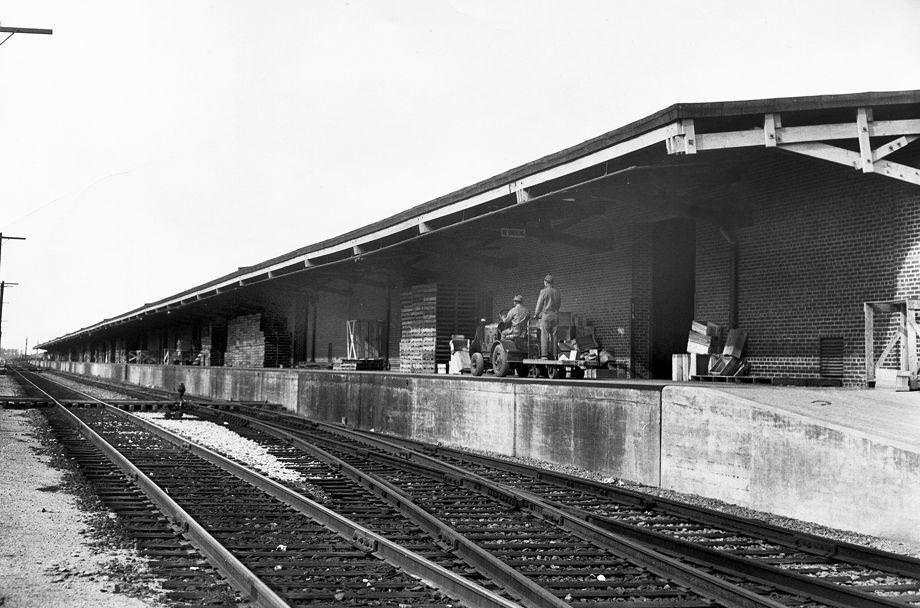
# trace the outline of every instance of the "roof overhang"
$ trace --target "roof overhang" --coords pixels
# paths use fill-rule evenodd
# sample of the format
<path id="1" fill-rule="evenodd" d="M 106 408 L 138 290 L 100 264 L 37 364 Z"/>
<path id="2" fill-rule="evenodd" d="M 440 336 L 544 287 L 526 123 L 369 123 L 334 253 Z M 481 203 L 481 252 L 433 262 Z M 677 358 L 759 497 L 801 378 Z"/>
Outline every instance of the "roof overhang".
<path id="1" fill-rule="evenodd" d="M 356 230 L 237 271 L 191 289 L 38 345 L 44 348 L 93 334 L 99 331 L 287 275 L 355 259 L 482 218 L 502 210 L 532 203 L 559 192 L 546 186 L 591 167 L 603 166 L 602 177 L 631 168 L 614 162 L 638 151 L 659 146 L 665 155 L 690 155 L 735 148 L 772 148 L 848 166 L 863 173 L 874 173 L 920 186 L 920 169 L 889 159 L 920 137 L 920 91 L 893 92 L 769 99 L 731 102 L 678 104 L 613 131 Z M 565 188 L 573 188 L 580 184 L 567 183 Z"/>

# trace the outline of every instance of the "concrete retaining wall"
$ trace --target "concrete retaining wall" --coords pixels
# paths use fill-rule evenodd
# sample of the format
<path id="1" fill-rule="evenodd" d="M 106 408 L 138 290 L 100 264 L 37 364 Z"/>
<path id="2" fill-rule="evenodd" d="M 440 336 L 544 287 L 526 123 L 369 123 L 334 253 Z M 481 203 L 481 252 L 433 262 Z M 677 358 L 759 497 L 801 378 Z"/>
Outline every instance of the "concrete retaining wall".
<path id="1" fill-rule="evenodd" d="M 50 364 L 64 371 L 130 382 L 135 384 L 171 390 L 183 382 L 189 394 L 218 399 L 277 403 L 304 416 L 320 420 L 338 422 L 345 418 L 359 427 L 430 442 L 437 442 L 574 466 L 651 485 L 659 484 L 659 388 L 654 386 L 616 387 L 587 382 L 577 385 L 509 379 L 434 376 L 393 373 L 344 373 L 322 370 L 286 370 L 185 366 L 132 365 L 68 362 L 57 362 Z"/>
<path id="2" fill-rule="evenodd" d="M 524 380 L 379 373 L 104 364 L 58 362 L 51 365 L 67 371 L 171 389 L 183 381 L 191 394 L 230 400 L 274 402 L 309 418 L 338 422 L 343 418 L 359 427 L 417 439 L 570 465 L 655 486 L 721 499 L 731 503 L 840 528 L 902 540 L 920 541 L 920 453 L 853 430 L 839 427 L 702 386 L 652 386 L 593 383 L 562 384 Z"/>
<path id="3" fill-rule="evenodd" d="M 700 494 L 743 506 L 836 527 L 884 537 L 920 541 L 920 459 L 918 452 L 850 429 L 816 421 L 800 415 L 704 387 L 668 386 L 662 391 L 662 423 L 661 486 L 679 491 Z"/>

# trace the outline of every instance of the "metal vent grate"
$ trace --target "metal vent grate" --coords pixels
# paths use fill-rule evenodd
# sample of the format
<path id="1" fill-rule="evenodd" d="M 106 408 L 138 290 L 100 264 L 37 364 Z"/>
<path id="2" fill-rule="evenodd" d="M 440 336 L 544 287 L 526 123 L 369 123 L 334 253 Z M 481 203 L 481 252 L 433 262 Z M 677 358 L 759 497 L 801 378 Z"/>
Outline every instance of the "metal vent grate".
<path id="1" fill-rule="evenodd" d="M 820 337 L 820 376 L 824 378 L 842 378 L 844 373 L 844 338 L 837 336 L 831 337 Z"/>

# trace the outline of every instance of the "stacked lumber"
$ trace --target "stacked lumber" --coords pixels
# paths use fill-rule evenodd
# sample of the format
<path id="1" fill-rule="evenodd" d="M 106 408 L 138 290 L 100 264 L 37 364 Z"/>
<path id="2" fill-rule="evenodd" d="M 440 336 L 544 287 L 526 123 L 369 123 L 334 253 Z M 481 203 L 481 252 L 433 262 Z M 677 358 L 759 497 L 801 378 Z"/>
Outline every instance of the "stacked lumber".
<path id="1" fill-rule="evenodd" d="M 437 333 L 437 304 L 438 286 L 434 283 L 414 286 L 402 293 L 401 305 L 400 371 L 411 373 L 431 373 L 435 371 L 435 357 Z"/>

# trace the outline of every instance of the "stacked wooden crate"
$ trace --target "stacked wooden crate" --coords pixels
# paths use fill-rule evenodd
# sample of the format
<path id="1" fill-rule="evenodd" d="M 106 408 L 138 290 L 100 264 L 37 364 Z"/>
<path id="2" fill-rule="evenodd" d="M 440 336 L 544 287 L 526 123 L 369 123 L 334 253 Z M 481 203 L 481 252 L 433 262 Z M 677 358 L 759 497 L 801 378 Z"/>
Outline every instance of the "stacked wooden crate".
<path id="1" fill-rule="evenodd" d="M 261 328 L 261 313 L 237 316 L 228 321 L 228 342 L 225 357 L 225 365 L 235 367 L 262 367 L 265 357 L 265 338 Z"/>
<path id="2" fill-rule="evenodd" d="M 414 286 L 403 292 L 401 302 L 400 371 L 412 373 L 430 373 L 435 371 L 435 355 L 437 335 L 437 304 L 438 288 L 437 284 L 432 283 Z"/>

